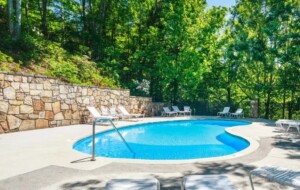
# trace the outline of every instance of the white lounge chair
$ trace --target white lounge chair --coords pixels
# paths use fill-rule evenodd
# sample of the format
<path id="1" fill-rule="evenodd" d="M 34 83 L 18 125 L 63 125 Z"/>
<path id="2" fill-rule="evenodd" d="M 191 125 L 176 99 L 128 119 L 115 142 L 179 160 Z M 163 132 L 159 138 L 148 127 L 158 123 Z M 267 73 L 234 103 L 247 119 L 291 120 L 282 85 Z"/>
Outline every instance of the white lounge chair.
<path id="1" fill-rule="evenodd" d="M 217 115 L 218 116 L 229 116 L 229 113 L 230 107 L 224 107 L 223 111 L 222 112 L 218 112 Z"/>
<path id="2" fill-rule="evenodd" d="M 286 132 L 288 132 L 290 128 L 296 128 L 299 133 L 300 133 L 300 120 L 291 120 L 281 119 L 277 121 L 276 122 L 276 126 L 281 128 L 282 129 Z"/>
<path id="3" fill-rule="evenodd" d="M 104 106 L 102 106 L 100 107 L 101 111 L 101 113 L 103 116 L 107 115 L 105 116 L 111 115 L 109 112 L 108 108 Z"/>
<path id="4" fill-rule="evenodd" d="M 235 113 L 230 113 L 230 117 L 235 117 L 236 118 L 240 117 L 244 117 L 243 109 L 239 108 L 238 108 Z"/>
<path id="5" fill-rule="evenodd" d="M 176 116 L 177 114 L 177 112 L 172 111 L 167 107 L 163 107 L 162 117 L 163 116 L 172 116 L 170 115 Z"/>
<path id="6" fill-rule="evenodd" d="M 118 106 L 118 108 L 121 113 L 121 117 L 124 118 L 122 117 L 127 118 L 140 118 L 140 117 L 144 118 L 145 115 L 143 114 L 132 114 L 127 111 L 123 106 Z"/>
<path id="7" fill-rule="evenodd" d="M 258 168 L 253 170 L 249 172 L 249 177 L 251 185 L 252 190 L 254 190 L 253 179 L 252 181 L 252 176 L 256 176 L 272 181 L 276 182 L 280 184 L 289 186 L 294 187 L 298 189 L 300 189 L 300 171 L 291 170 L 289 169 L 272 166 L 266 166 L 264 167 Z"/>
<path id="8" fill-rule="evenodd" d="M 189 176 L 184 176 L 183 179 L 182 183 L 181 190 L 236 190 L 235 186 L 229 181 L 228 177 L 227 177 L 223 175 L 187 175 Z"/>
<path id="9" fill-rule="evenodd" d="M 153 179 L 113 179 L 107 182 L 107 183 L 104 190 L 160 190 L 160 185 L 159 181 L 155 178 Z"/>
<path id="10" fill-rule="evenodd" d="M 184 106 L 184 109 L 185 113 L 190 115 L 190 117 L 192 112 L 190 106 Z"/>
<path id="11" fill-rule="evenodd" d="M 95 107 L 89 106 L 87 108 L 92 115 L 94 120 L 100 119 L 101 118 L 105 119 L 118 120 L 118 117 L 110 116 L 104 116 L 99 113 Z"/>
<path id="12" fill-rule="evenodd" d="M 178 115 L 182 114 L 180 115 L 185 115 L 186 112 L 184 111 L 179 110 L 178 106 L 172 106 L 173 111 L 178 113 L 176 114 Z"/>

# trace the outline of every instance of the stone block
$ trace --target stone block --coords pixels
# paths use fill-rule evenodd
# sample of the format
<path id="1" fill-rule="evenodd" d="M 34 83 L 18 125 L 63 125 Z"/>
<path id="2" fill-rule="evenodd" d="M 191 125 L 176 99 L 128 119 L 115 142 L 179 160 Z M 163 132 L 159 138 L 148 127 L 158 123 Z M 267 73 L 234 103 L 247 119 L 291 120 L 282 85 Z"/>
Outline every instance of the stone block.
<path id="1" fill-rule="evenodd" d="M 62 126 L 66 126 L 71 124 L 71 120 L 63 120 L 62 122 Z"/>
<path id="2" fill-rule="evenodd" d="M 71 103 L 72 105 L 72 101 L 69 99 L 65 99 L 65 101 L 64 99 L 65 103 L 70 105 Z"/>
<path id="3" fill-rule="evenodd" d="M 14 76 L 14 81 L 19 82 L 21 82 L 22 78 L 21 76 Z"/>
<path id="4" fill-rule="evenodd" d="M 33 119 L 38 119 L 39 117 L 39 115 L 37 114 L 29 114 L 28 118 Z"/>
<path id="5" fill-rule="evenodd" d="M 71 120 L 71 124 L 74 125 L 81 123 L 78 121 L 80 120 Z"/>
<path id="6" fill-rule="evenodd" d="M 30 91 L 29 84 L 27 83 L 20 83 L 20 89 L 23 93 L 24 92 L 28 93 Z"/>
<path id="7" fill-rule="evenodd" d="M 44 90 L 41 94 L 41 97 L 47 97 L 51 98 L 52 96 L 52 91 L 48 90 Z"/>
<path id="8" fill-rule="evenodd" d="M 67 98 L 67 95 L 65 94 L 60 94 L 59 97 L 63 100 Z"/>
<path id="9" fill-rule="evenodd" d="M 20 88 L 20 83 L 18 82 L 12 82 L 11 85 L 15 90 L 19 90 Z"/>
<path id="10" fill-rule="evenodd" d="M 87 96 L 88 94 L 88 92 L 86 88 L 85 88 L 83 89 L 82 90 L 82 96 Z"/>
<path id="11" fill-rule="evenodd" d="M 5 79 L 5 75 L 2 73 L 0 73 L 0 80 L 4 80 Z"/>
<path id="12" fill-rule="evenodd" d="M 12 75 L 6 75 L 5 80 L 10 81 L 10 82 L 14 81 L 14 76 Z"/>
<path id="13" fill-rule="evenodd" d="M 1 81 L 0 83 L 0 87 L 3 89 L 7 87 L 10 87 L 10 82 L 6 81 Z"/>
<path id="14" fill-rule="evenodd" d="M 56 126 L 57 125 L 57 121 L 50 121 L 50 125 L 52 126 Z"/>
<path id="15" fill-rule="evenodd" d="M 0 124 L 0 134 L 3 134 L 4 132 L 4 131 L 1 126 Z"/>
<path id="16" fill-rule="evenodd" d="M 90 104 L 90 102 L 89 98 L 84 98 L 82 103 L 88 105 Z"/>
<path id="17" fill-rule="evenodd" d="M 33 100 L 33 109 L 36 111 L 41 111 L 45 110 L 45 103 L 43 101 L 39 100 Z"/>
<path id="18" fill-rule="evenodd" d="M 30 90 L 30 95 L 35 96 L 41 96 L 41 95 L 43 91 L 41 90 Z"/>
<path id="19" fill-rule="evenodd" d="M 37 84 L 36 87 L 38 90 L 43 90 L 44 88 L 43 89 L 43 84 Z"/>
<path id="20" fill-rule="evenodd" d="M 72 111 L 74 112 L 78 110 L 78 108 L 77 104 L 72 104 L 72 107 L 71 105 L 72 109 L 71 107 Z"/>
<path id="21" fill-rule="evenodd" d="M 72 111 L 70 110 L 66 110 L 64 113 L 64 118 L 67 119 L 72 119 Z"/>
<path id="22" fill-rule="evenodd" d="M 29 83 L 33 81 L 33 77 L 27 77 L 28 84 Z"/>
<path id="23" fill-rule="evenodd" d="M 52 103 L 52 107 L 54 114 L 56 114 L 60 112 L 61 110 L 60 102 L 58 101 L 54 103 Z"/>
<path id="24" fill-rule="evenodd" d="M 93 90 L 92 89 L 88 89 L 88 96 L 92 96 L 93 94 Z"/>
<path id="25" fill-rule="evenodd" d="M 7 113 L 8 111 L 9 106 L 8 102 L 1 101 L 0 104 L 0 112 Z"/>
<path id="26" fill-rule="evenodd" d="M 25 94 L 21 92 L 17 92 L 16 94 L 16 98 L 17 100 L 21 100 L 21 101 L 25 99 Z"/>
<path id="27" fill-rule="evenodd" d="M 36 90 L 37 88 L 35 83 L 31 83 L 30 86 L 31 91 L 32 90 Z"/>
<path id="28" fill-rule="evenodd" d="M 48 128 L 49 124 L 48 120 L 44 119 L 37 119 L 36 122 L 36 128 Z"/>
<path id="29" fill-rule="evenodd" d="M 29 114 L 18 114 L 17 116 L 19 119 L 24 120 L 29 119 Z"/>
<path id="30" fill-rule="evenodd" d="M 69 109 L 69 105 L 68 105 L 64 103 L 62 104 L 61 105 L 61 109 L 64 110 L 68 110 Z"/>
<path id="31" fill-rule="evenodd" d="M 77 97 L 76 100 L 76 101 L 78 104 L 83 102 L 81 97 Z"/>
<path id="32" fill-rule="evenodd" d="M 51 90 L 52 88 L 52 84 L 48 81 L 47 81 L 42 85 L 44 86 L 44 90 Z"/>
<path id="33" fill-rule="evenodd" d="M 16 99 L 16 93 L 14 88 L 12 87 L 6 87 L 8 88 L 4 88 L 3 93 L 4 99 L 12 100 Z"/>
<path id="34" fill-rule="evenodd" d="M 77 120 L 81 119 L 80 118 L 79 112 L 77 111 L 72 114 L 72 119 Z"/>
<path id="35" fill-rule="evenodd" d="M 45 114 L 45 119 L 49 120 L 53 120 L 54 118 L 54 113 L 50 111 L 46 111 Z"/>
<path id="36" fill-rule="evenodd" d="M 50 103 L 45 103 L 45 110 L 50 111 L 52 111 L 52 104 Z"/>
<path id="37" fill-rule="evenodd" d="M 20 127 L 22 120 L 12 115 L 8 115 L 7 117 L 8 125 L 10 130 L 16 129 Z"/>
<path id="38" fill-rule="evenodd" d="M 59 121 L 60 120 L 64 120 L 64 117 L 62 112 L 60 112 L 56 114 L 55 113 L 54 120 Z"/>
<path id="39" fill-rule="evenodd" d="M 12 105 L 10 106 L 9 107 L 8 114 L 19 114 L 20 112 L 20 106 L 16 106 Z"/>
<path id="40" fill-rule="evenodd" d="M 13 100 L 9 100 L 9 104 L 12 105 L 22 105 L 23 103 L 23 101 Z"/>
<path id="41" fill-rule="evenodd" d="M 28 114 L 33 113 L 33 107 L 28 105 L 21 105 L 20 108 L 20 113 L 23 113 Z"/>
<path id="42" fill-rule="evenodd" d="M 22 77 L 22 81 L 23 83 L 27 83 L 27 77 Z"/>
<path id="43" fill-rule="evenodd" d="M 66 86 L 64 85 L 60 85 L 59 87 L 60 89 L 59 90 L 61 94 L 67 94 L 68 92 L 68 90 Z"/>
<path id="44" fill-rule="evenodd" d="M 47 102 L 47 103 L 55 101 L 55 98 L 43 97 L 42 98 L 38 98 L 45 103 Z"/>
<path id="45" fill-rule="evenodd" d="M 39 112 L 39 117 L 40 119 L 44 119 L 45 117 L 45 111 L 41 111 L 43 112 Z"/>
<path id="46" fill-rule="evenodd" d="M 66 96 L 69 98 L 75 98 L 75 93 L 70 93 Z"/>
<path id="47" fill-rule="evenodd" d="M 2 126 L 3 131 L 5 132 L 9 131 L 9 129 L 8 125 L 6 121 L 1 121 L 0 124 L 0 129 Z"/>
<path id="48" fill-rule="evenodd" d="M 53 91 L 53 96 L 58 96 L 60 94 L 59 91 Z"/>
<path id="49" fill-rule="evenodd" d="M 62 126 L 62 121 L 57 121 L 56 126 Z"/>
<path id="50" fill-rule="evenodd" d="M 35 120 L 23 120 L 19 128 L 20 131 L 24 130 L 28 130 L 35 129 Z"/>
<path id="51" fill-rule="evenodd" d="M 31 96 L 26 96 L 24 100 L 24 104 L 28 105 L 32 105 L 32 100 Z"/>

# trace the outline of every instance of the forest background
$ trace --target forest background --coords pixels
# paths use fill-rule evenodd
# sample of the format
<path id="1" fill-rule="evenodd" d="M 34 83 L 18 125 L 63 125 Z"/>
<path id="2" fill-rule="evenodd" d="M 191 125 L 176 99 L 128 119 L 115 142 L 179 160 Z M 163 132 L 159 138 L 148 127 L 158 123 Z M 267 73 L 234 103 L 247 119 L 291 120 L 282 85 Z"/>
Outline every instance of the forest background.
<path id="1" fill-rule="evenodd" d="M 130 89 L 132 95 L 150 96 L 155 102 L 167 102 L 173 105 L 191 105 L 195 114 L 213 115 L 225 106 L 230 106 L 232 111 L 239 107 L 244 108 L 246 115 L 249 114 L 251 99 L 258 102 L 259 117 L 270 119 L 287 118 L 300 119 L 300 1 L 294 0 L 237 0 L 235 5 L 229 9 L 225 7 L 209 7 L 205 0 L 45 0 L 0 0 L 0 70 L 17 73 L 41 74 L 58 77 L 63 80 L 78 84 Z"/>

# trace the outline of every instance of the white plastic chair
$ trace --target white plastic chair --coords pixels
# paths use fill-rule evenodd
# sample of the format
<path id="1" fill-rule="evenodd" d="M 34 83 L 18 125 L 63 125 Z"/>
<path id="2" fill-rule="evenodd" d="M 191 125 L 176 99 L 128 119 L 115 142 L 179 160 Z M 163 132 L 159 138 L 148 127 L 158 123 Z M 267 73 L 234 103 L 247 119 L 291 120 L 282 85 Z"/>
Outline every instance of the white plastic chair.
<path id="1" fill-rule="evenodd" d="M 99 113 L 95 107 L 89 106 L 87 108 L 92 115 L 94 120 L 100 119 L 101 118 L 105 119 L 109 119 L 113 120 L 114 119 L 118 120 L 118 117 L 110 116 L 103 116 Z"/>
<path id="2" fill-rule="evenodd" d="M 118 108 L 122 114 L 121 115 L 122 119 L 123 117 L 132 118 L 137 118 L 141 117 L 144 118 L 144 114 L 132 114 L 127 111 L 123 106 L 119 106 Z"/>
<path id="3" fill-rule="evenodd" d="M 185 115 L 186 112 L 184 111 L 179 110 L 178 106 L 172 106 L 172 110 L 173 109 L 175 113 L 176 111 L 178 115 L 181 114 L 181 115 Z"/>
<path id="4" fill-rule="evenodd" d="M 299 133 L 300 133 L 300 120 L 293 120 L 281 119 L 276 121 L 276 126 L 281 128 L 282 129 L 286 132 L 288 132 L 290 128 L 296 128 Z"/>
<path id="5" fill-rule="evenodd" d="M 190 115 L 190 117 L 192 112 L 190 106 L 184 106 L 184 109 L 185 113 Z"/>
<path id="6" fill-rule="evenodd" d="M 223 111 L 221 112 L 219 112 L 218 111 L 217 116 L 228 116 L 229 114 L 230 107 L 224 107 Z"/>
<path id="7" fill-rule="evenodd" d="M 176 116 L 177 114 L 177 112 L 172 111 L 167 107 L 163 107 L 162 117 L 163 116 L 171 116 L 172 115 Z"/>
<path id="8" fill-rule="evenodd" d="M 153 179 L 113 179 L 107 182 L 107 183 L 104 190 L 160 190 L 160 185 L 159 181 L 155 178 Z"/>
<path id="9" fill-rule="evenodd" d="M 101 111 L 101 114 L 104 115 L 111 115 L 109 112 L 108 108 L 104 106 L 102 106 L 100 107 Z"/>
<path id="10" fill-rule="evenodd" d="M 238 108 L 235 113 L 230 113 L 230 117 L 236 117 L 236 118 L 240 117 L 244 117 L 243 110 L 244 109 Z"/>
<path id="11" fill-rule="evenodd" d="M 300 171 L 291 170 L 286 168 L 282 168 L 273 166 L 263 166 L 265 167 L 258 168 L 253 170 L 249 172 L 249 177 L 251 185 L 252 190 L 254 190 L 253 179 L 252 181 L 252 176 L 256 176 L 272 181 L 276 182 L 280 184 L 289 186 L 294 187 L 297 189 L 300 189 Z"/>
<path id="12" fill-rule="evenodd" d="M 187 175 L 189 176 L 184 176 L 183 179 L 181 187 L 181 190 L 237 190 L 234 185 L 230 182 L 227 176 L 221 175 Z"/>

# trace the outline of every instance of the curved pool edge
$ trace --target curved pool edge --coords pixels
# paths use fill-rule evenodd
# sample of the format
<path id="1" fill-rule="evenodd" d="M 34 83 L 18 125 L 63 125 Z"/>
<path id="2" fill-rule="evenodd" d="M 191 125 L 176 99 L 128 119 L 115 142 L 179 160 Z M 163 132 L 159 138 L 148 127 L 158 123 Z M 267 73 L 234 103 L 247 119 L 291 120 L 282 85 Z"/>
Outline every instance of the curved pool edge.
<path id="1" fill-rule="evenodd" d="M 241 125 L 243 126 L 239 126 L 229 127 L 225 128 L 225 132 L 243 139 L 249 142 L 249 146 L 246 148 L 238 152 L 229 155 L 216 157 L 206 158 L 189 159 L 183 160 L 160 160 L 140 159 L 118 158 L 107 158 L 109 157 L 96 156 L 96 159 L 101 160 L 122 163 L 127 163 L 150 164 L 185 164 L 198 162 L 202 162 L 223 161 L 233 159 L 240 157 L 245 156 L 253 152 L 259 148 L 259 143 L 254 139 L 246 135 L 241 134 L 240 135 L 238 131 L 234 131 L 242 127 L 245 125 Z M 209 117 L 205 118 L 198 116 L 191 116 L 193 117 L 168 118 L 164 118 L 164 120 L 150 121 L 143 121 L 136 123 L 119 126 L 116 128 L 121 128 L 130 127 L 135 125 L 148 123 L 167 122 L 177 121 L 192 120 L 204 120 L 208 119 L 221 120 L 236 121 L 245 122 L 249 123 L 249 127 L 254 124 L 251 121 L 242 119 L 235 119 L 217 118 L 213 118 Z M 72 150 L 82 154 L 91 156 L 90 154 L 84 153 L 77 150 L 73 149 L 73 145 L 74 145 L 81 140 L 90 136 L 90 135 L 78 139 L 74 142 L 72 146 Z M 105 129 L 100 131 L 97 131 L 96 134 L 101 133 L 112 130 L 110 127 L 109 129 Z"/>

